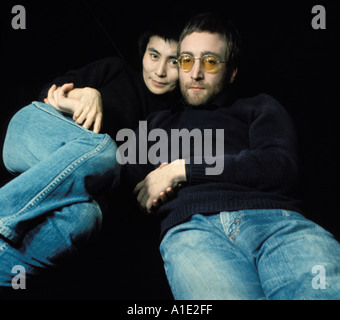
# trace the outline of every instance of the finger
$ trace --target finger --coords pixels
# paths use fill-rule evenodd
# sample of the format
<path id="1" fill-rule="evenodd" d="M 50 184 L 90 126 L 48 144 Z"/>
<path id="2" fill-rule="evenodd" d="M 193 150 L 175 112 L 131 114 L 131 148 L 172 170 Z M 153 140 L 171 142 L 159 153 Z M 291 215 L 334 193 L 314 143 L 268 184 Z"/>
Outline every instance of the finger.
<path id="1" fill-rule="evenodd" d="M 49 89 L 47 98 L 50 105 L 51 105 L 56 108 L 57 108 L 57 106 L 54 99 L 53 94 L 55 92 L 56 88 L 57 88 L 55 84 L 53 84 L 50 89 Z"/>
<path id="2" fill-rule="evenodd" d="M 83 111 L 84 106 L 82 104 L 78 104 L 78 105 L 74 113 L 73 114 L 73 120 L 76 121 L 82 113 Z"/>
<path id="3" fill-rule="evenodd" d="M 77 125 L 78 124 L 81 124 L 85 122 L 83 121 L 85 121 L 87 117 L 89 112 L 89 108 L 86 106 L 83 111 L 80 115 L 76 120 Z"/>
<path id="4" fill-rule="evenodd" d="M 143 201 L 145 201 L 145 205 L 144 206 L 147 211 L 149 214 L 153 212 L 153 202 L 156 201 L 157 201 L 157 199 L 153 199 L 149 197 L 145 197 L 144 199 L 143 197 Z"/>
<path id="5" fill-rule="evenodd" d="M 174 197 L 175 193 L 173 188 L 172 187 L 168 187 L 166 190 L 166 192 L 165 192 L 167 197 L 170 198 Z"/>
<path id="6" fill-rule="evenodd" d="M 85 129 L 89 129 L 94 122 L 95 118 L 94 115 L 88 115 L 83 125 L 83 126 Z"/>
<path id="7" fill-rule="evenodd" d="M 168 198 L 167 194 L 165 192 L 161 192 L 160 195 L 160 199 L 162 203 L 163 203 L 167 202 Z"/>
<path id="8" fill-rule="evenodd" d="M 93 129 L 94 133 L 99 133 L 101 131 L 102 123 L 102 114 L 98 114 L 95 121 Z"/>
<path id="9" fill-rule="evenodd" d="M 152 212 L 152 201 L 154 200 L 150 199 L 147 199 L 145 203 L 144 207 L 148 214 L 151 214 Z"/>
<path id="10" fill-rule="evenodd" d="M 61 90 L 59 90 L 61 95 L 66 96 L 66 94 L 74 88 L 74 84 L 72 83 L 67 83 L 63 85 L 59 88 Z"/>
<path id="11" fill-rule="evenodd" d="M 154 199 L 152 203 L 152 207 L 154 208 L 158 208 L 160 205 L 160 200 L 158 199 Z"/>
<path id="12" fill-rule="evenodd" d="M 144 184 L 144 180 L 143 180 L 138 183 L 137 184 L 134 189 L 133 192 L 135 195 L 143 188 Z"/>
<path id="13" fill-rule="evenodd" d="M 150 212 L 151 204 L 153 200 L 154 199 L 151 199 L 148 193 L 149 192 L 144 192 L 144 193 L 139 203 L 140 203 L 141 206 L 146 209 L 149 214 Z M 145 189 L 144 187 L 143 189 Z"/>
<path id="14" fill-rule="evenodd" d="M 58 103 L 58 89 L 56 89 L 56 90 L 52 92 L 53 100 L 54 101 L 57 108 L 58 108 L 59 104 Z"/>
<path id="15" fill-rule="evenodd" d="M 66 96 L 66 92 L 70 86 L 69 84 L 65 84 L 62 86 L 57 88 L 57 89 L 53 94 L 55 100 L 58 107 L 59 108 L 65 108 L 65 101 L 67 100 Z"/>
<path id="16" fill-rule="evenodd" d="M 49 88 L 48 93 L 55 91 L 57 87 L 56 84 L 54 84 Z"/>
<path id="17" fill-rule="evenodd" d="M 75 120 L 76 121 L 82 114 L 86 108 L 87 106 L 84 102 L 80 101 L 77 105 L 73 114 L 73 120 Z"/>
<path id="18" fill-rule="evenodd" d="M 145 198 L 145 194 L 147 194 L 146 189 L 144 188 L 142 188 L 139 192 L 137 196 L 137 201 L 142 205 L 146 203 L 144 202 L 143 204 L 143 199 Z"/>

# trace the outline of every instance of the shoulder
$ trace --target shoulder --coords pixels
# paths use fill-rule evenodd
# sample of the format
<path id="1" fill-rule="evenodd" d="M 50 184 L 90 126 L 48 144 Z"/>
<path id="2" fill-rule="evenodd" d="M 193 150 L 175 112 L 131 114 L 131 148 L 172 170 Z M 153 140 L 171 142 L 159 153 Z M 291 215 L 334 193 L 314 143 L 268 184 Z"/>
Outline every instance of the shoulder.
<path id="1" fill-rule="evenodd" d="M 263 93 L 256 95 L 256 96 L 238 99 L 235 103 L 240 104 L 247 106 L 256 108 L 266 106 L 281 106 L 281 105 L 278 100 L 271 96 L 271 95 L 264 93 Z"/>
<path id="2" fill-rule="evenodd" d="M 244 98 L 236 100 L 235 107 L 242 107 L 249 110 L 251 112 L 256 116 L 265 113 L 272 114 L 270 113 L 281 114 L 287 114 L 287 112 L 283 105 L 275 98 L 267 93 L 262 93 L 255 96 L 251 97 Z"/>

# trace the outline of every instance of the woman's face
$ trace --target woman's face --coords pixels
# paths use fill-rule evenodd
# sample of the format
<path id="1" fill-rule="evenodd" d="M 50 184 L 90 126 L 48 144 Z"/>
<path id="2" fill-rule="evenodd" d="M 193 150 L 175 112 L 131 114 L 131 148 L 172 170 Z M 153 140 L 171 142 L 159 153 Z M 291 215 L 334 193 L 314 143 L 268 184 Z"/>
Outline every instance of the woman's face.
<path id="1" fill-rule="evenodd" d="M 177 58 L 177 42 L 173 41 L 169 42 L 158 36 L 152 36 L 150 38 L 145 51 L 143 59 L 143 78 L 146 85 L 151 92 L 155 94 L 163 94 L 172 91 L 176 88 L 178 79 Z"/>

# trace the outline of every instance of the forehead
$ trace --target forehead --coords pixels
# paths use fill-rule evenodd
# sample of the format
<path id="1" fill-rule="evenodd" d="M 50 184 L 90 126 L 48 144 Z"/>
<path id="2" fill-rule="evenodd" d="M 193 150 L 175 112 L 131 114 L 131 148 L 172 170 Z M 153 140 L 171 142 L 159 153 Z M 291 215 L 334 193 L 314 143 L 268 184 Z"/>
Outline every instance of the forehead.
<path id="1" fill-rule="evenodd" d="M 215 33 L 203 32 L 193 32 L 185 37 L 182 41 L 180 51 L 180 53 L 186 52 L 191 53 L 196 56 L 201 56 L 206 52 L 210 52 L 222 57 L 226 54 L 227 50 L 227 43 L 225 39 L 221 38 L 219 34 Z"/>
<path id="2" fill-rule="evenodd" d="M 159 52 L 165 55 L 171 55 L 175 54 L 176 56 L 177 48 L 177 42 L 172 40 L 171 41 L 167 41 L 164 39 L 158 36 L 151 36 L 147 45 L 147 49 L 151 48 L 155 49 Z"/>

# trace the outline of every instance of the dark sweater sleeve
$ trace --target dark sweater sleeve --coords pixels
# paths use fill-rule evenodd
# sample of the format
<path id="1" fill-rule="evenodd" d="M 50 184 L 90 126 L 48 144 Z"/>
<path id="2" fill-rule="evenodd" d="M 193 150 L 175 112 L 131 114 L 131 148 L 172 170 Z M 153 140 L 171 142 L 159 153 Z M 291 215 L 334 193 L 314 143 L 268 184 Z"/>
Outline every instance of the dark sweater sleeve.
<path id="1" fill-rule="evenodd" d="M 138 120 L 144 118 L 149 112 L 142 81 L 141 76 L 121 59 L 116 57 L 99 60 L 80 69 L 67 72 L 65 75 L 58 77 L 44 87 L 39 96 L 40 102 L 46 97 L 50 86 L 54 83 L 58 86 L 68 83 L 74 83 L 75 88 L 91 87 L 96 89 L 100 92 L 103 104 L 104 114 L 104 118 L 102 132 L 108 133 L 114 138 L 117 132 L 122 128 L 130 128 L 135 129 L 138 124 Z"/>
<path id="2" fill-rule="evenodd" d="M 192 158 L 190 162 L 190 178 L 189 182 L 191 185 L 212 182 L 226 182 L 265 191 L 269 190 L 273 191 L 284 192 L 288 191 L 297 180 L 298 170 L 297 141 L 293 124 L 291 118 L 282 106 L 275 100 L 269 96 L 265 95 L 258 95 L 253 102 L 254 106 L 251 119 L 249 126 L 249 148 L 243 150 L 237 154 L 226 154 L 218 156 L 215 165 L 201 164 L 195 164 Z M 217 162 L 222 167 L 219 174 L 215 175 L 207 174 L 212 167 L 216 166 Z"/>

